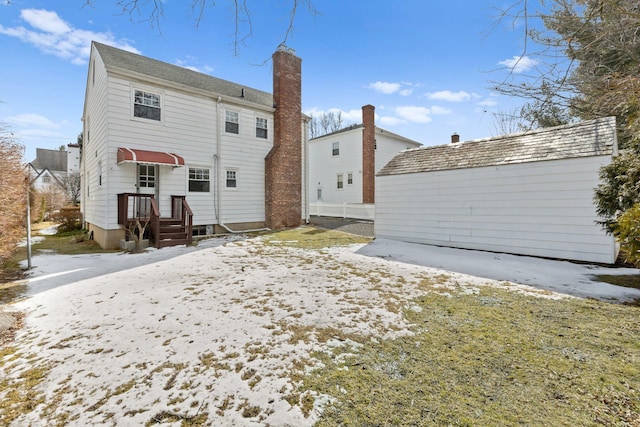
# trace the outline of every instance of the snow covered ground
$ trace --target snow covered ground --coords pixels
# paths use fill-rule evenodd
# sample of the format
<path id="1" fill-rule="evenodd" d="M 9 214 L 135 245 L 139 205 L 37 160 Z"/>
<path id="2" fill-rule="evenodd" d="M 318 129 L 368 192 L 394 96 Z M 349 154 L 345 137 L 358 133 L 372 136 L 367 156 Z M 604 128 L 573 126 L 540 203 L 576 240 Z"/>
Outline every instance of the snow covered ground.
<path id="1" fill-rule="evenodd" d="M 422 283 L 434 283 L 445 292 L 450 285 L 472 290 L 479 286 L 503 286 L 505 280 L 539 287 L 507 285 L 538 296 L 560 298 L 549 290 L 580 296 L 623 300 L 640 298 L 640 291 L 591 282 L 593 274 L 638 274 L 638 270 L 607 268 L 490 253 L 415 245 L 379 239 L 370 244 L 314 251 L 267 244 L 260 238 L 227 237 L 205 240 L 196 247 L 167 248 L 134 255 L 113 253 L 74 256 L 42 255 L 34 257 L 28 298 L 14 307 L 29 314 L 16 342 L 21 356 L 12 361 L 4 374 L 15 378 L 34 366 L 45 366 L 49 373 L 41 385 L 45 400 L 13 424 L 20 426 L 62 422 L 67 425 L 163 425 L 206 414 L 209 425 L 232 426 L 307 426 L 316 421 L 317 409 L 307 413 L 302 409 L 305 396 L 295 395 L 300 375 L 314 365 L 313 352 L 337 346 L 349 346 L 349 333 L 381 338 L 407 333 L 407 326 L 400 310 L 423 291 Z"/>

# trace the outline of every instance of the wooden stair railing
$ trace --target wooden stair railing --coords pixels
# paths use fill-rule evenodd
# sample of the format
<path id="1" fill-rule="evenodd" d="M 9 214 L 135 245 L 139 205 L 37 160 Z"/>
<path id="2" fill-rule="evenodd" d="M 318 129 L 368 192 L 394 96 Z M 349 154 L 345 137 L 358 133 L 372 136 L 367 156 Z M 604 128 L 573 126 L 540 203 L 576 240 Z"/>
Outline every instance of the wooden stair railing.
<path id="1" fill-rule="evenodd" d="M 172 206 L 171 218 L 165 218 L 161 217 L 157 201 L 153 195 L 133 193 L 120 193 L 118 197 L 118 224 L 124 227 L 128 233 L 134 223 L 139 220 L 142 225 L 148 222 L 146 235 L 156 248 L 166 247 L 192 243 L 193 213 L 184 196 L 171 196 Z"/>

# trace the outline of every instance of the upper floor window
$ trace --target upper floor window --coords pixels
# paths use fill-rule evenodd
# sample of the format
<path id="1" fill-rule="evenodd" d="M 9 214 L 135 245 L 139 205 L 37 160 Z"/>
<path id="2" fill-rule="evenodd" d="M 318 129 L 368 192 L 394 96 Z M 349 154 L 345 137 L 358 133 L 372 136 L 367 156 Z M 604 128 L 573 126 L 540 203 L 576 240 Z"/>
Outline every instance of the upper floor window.
<path id="1" fill-rule="evenodd" d="M 51 178 L 48 174 L 44 174 L 46 175 L 43 175 L 43 180 L 42 178 L 43 183 L 49 184 L 51 182 Z"/>
<path id="2" fill-rule="evenodd" d="M 267 119 L 258 117 L 257 119 L 256 117 L 256 137 L 266 139 L 268 136 L 268 134 Z"/>
<path id="3" fill-rule="evenodd" d="M 189 168 L 189 192 L 210 192 L 210 170 L 205 168 Z"/>
<path id="4" fill-rule="evenodd" d="M 134 94 L 134 117 L 149 119 L 159 121 L 161 121 L 161 99 L 160 95 L 135 89 Z"/>
<path id="5" fill-rule="evenodd" d="M 344 187 L 343 178 L 343 174 L 338 174 L 337 177 L 337 189 L 342 189 Z"/>
<path id="6" fill-rule="evenodd" d="M 239 124 L 238 113 L 233 111 L 225 111 L 225 132 L 230 133 L 239 134 Z"/>
<path id="7" fill-rule="evenodd" d="M 236 188 L 237 186 L 237 171 L 235 170 L 227 170 L 226 173 L 226 187 L 229 188 Z"/>
<path id="8" fill-rule="evenodd" d="M 332 155 L 334 156 L 338 156 L 340 151 L 339 146 L 339 142 L 333 142 L 332 147 Z"/>

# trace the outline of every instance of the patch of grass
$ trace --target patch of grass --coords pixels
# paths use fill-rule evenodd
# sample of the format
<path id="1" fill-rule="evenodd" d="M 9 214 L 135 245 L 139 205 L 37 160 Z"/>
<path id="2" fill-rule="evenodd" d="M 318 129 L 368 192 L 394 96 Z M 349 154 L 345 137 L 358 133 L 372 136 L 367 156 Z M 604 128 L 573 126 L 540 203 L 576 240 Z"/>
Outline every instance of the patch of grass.
<path id="1" fill-rule="evenodd" d="M 0 425 L 9 425 L 21 415 L 31 412 L 39 405 L 45 402 L 44 394 L 40 391 L 38 387 L 45 378 L 50 368 L 46 363 L 45 365 L 35 365 L 25 370 L 17 378 L 4 378 L 0 379 Z M 16 350 L 11 348 L 9 349 L 3 349 L 3 353 L 6 357 Z M 0 366 L 4 366 L 6 362 L 2 361 Z"/>
<path id="2" fill-rule="evenodd" d="M 263 240 L 267 245 L 274 246 L 284 246 L 308 249 L 320 249 L 329 247 L 344 246 L 355 244 L 364 244 L 369 243 L 372 239 L 358 236 L 347 233 L 308 226 L 302 226 L 297 228 L 280 231 L 264 235 Z"/>
<path id="3" fill-rule="evenodd" d="M 594 277 L 595 280 L 615 285 L 620 286 L 631 288 L 640 289 L 640 275 L 598 275 Z"/>
<path id="4" fill-rule="evenodd" d="M 640 318 L 638 308 L 577 299 L 554 300 L 533 298 L 506 289 L 480 288 L 478 295 L 454 294 L 450 297 L 431 293 L 412 301 L 419 309 L 404 312 L 414 334 L 392 340 L 364 341 L 362 346 L 345 348 L 342 358 L 330 353 L 317 354 L 323 366 L 306 376 L 300 392 L 312 391 L 335 398 L 322 413 L 317 426 L 449 425 L 638 425 L 640 418 Z"/>

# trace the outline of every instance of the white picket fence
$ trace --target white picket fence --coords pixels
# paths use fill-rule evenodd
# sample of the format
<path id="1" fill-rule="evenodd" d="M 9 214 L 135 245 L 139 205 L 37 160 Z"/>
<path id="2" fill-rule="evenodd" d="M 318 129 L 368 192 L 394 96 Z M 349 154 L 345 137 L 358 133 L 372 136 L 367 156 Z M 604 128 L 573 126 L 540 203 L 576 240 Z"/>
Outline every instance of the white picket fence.
<path id="1" fill-rule="evenodd" d="M 345 203 L 339 204 L 319 203 L 310 203 L 310 214 L 313 216 L 324 216 L 331 217 L 350 218 L 368 220 L 375 220 L 375 204 L 367 204 Z"/>

